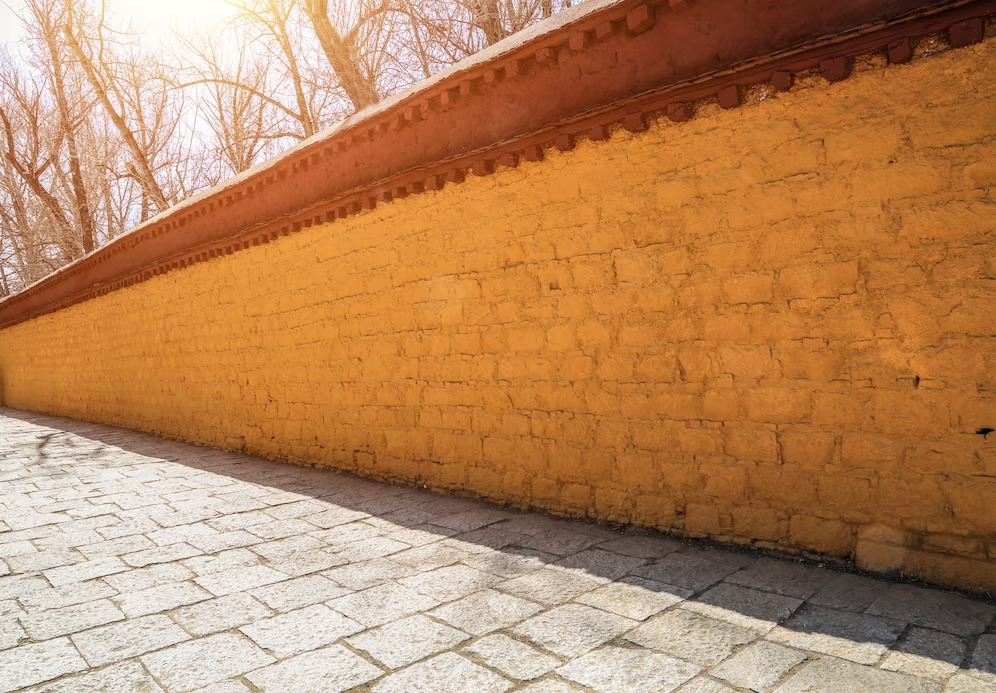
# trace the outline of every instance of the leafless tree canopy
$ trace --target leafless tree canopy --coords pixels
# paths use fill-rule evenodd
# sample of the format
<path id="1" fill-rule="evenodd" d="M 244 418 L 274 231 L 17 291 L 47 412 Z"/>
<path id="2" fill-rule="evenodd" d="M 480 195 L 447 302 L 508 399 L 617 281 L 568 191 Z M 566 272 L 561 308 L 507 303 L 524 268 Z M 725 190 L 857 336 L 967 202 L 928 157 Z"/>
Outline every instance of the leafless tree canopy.
<path id="1" fill-rule="evenodd" d="M 15 292 L 196 192 L 237 173 L 340 120 L 571 4 L 571 0 L 229 0 L 238 13 L 223 32 L 177 36 L 171 45 L 151 49 L 127 26 L 114 25 L 102 0 L 24 0 L 25 44 L 14 50 L 0 50 L 0 297 Z"/>

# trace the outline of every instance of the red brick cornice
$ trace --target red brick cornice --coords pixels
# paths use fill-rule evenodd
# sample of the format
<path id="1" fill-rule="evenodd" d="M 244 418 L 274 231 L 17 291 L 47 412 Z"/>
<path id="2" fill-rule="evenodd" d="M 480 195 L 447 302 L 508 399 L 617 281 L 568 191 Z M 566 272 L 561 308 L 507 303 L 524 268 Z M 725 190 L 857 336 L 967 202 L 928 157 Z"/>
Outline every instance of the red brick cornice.
<path id="1" fill-rule="evenodd" d="M 540 160 L 546 147 L 570 149 L 578 137 L 605 138 L 610 125 L 621 124 L 634 132 L 645 128 L 647 114 L 662 114 L 678 122 L 694 117 L 694 101 L 716 97 L 724 108 L 739 106 L 743 87 L 765 83 L 776 89 L 790 89 L 793 73 L 816 68 L 830 81 L 847 78 L 852 57 L 885 50 L 893 63 L 911 59 L 910 39 L 947 30 L 955 47 L 981 40 L 986 18 L 996 12 L 996 0 L 692 0 L 590 0 L 441 73 L 217 187 L 184 201 L 85 257 L 0 302 L 0 329 L 188 265 L 257 245 L 310 226 L 342 218 L 384 202 L 462 181 L 467 174 L 486 175 L 497 165 L 516 165 L 520 159 Z"/>

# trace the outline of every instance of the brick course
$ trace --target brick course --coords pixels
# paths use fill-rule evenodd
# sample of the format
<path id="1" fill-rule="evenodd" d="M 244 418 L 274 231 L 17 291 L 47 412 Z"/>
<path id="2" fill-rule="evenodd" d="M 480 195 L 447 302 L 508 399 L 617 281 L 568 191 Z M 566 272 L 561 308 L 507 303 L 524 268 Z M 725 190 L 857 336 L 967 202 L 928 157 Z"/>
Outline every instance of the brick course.
<path id="1" fill-rule="evenodd" d="M 750 92 L 739 110 L 704 104 L 686 124 L 652 119 L 644 132 L 613 131 L 608 141 L 580 140 L 574 149 L 452 185 L 143 282 L 0 331 L 0 372 L 4 405 L 138 428 L 173 437 L 547 509 L 774 548 L 850 557 L 871 570 L 900 570 L 932 581 L 975 589 L 996 589 L 996 442 L 974 432 L 996 424 L 996 319 L 993 312 L 996 112 L 992 86 L 996 41 L 989 40 L 892 67 L 878 56 L 857 62 L 851 79 L 831 85 L 818 76 L 798 76 L 790 93 Z"/>

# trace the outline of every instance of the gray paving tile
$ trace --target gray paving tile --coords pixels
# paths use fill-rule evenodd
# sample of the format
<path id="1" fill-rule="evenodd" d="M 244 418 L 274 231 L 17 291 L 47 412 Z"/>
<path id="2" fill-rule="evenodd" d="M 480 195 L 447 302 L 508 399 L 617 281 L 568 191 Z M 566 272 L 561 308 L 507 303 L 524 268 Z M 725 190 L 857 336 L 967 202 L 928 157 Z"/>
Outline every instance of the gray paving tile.
<path id="1" fill-rule="evenodd" d="M 996 634 L 987 634 L 980 637 L 976 644 L 971 660 L 969 668 L 969 673 L 983 678 L 996 688 Z"/>
<path id="2" fill-rule="evenodd" d="M 456 564 L 421 573 L 415 576 L 400 579 L 398 582 L 440 602 L 451 601 L 492 586 L 503 581 L 503 578 L 479 571 L 462 564 Z"/>
<path id="3" fill-rule="evenodd" d="M 102 578 L 102 582 L 110 586 L 120 593 L 137 592 L 162 585 L 184 581 L 194 577 L 194 573 L 180 564 L 172 563 L 154 564 L 146 568 L 134 569 Z"/>
<path id="4" fill-rule="evenodd" d="M 657 559 L 683 548 L 678 542 L 662 538 L 642 536 L 624 536 L 613 538 L 598 544 L 599 547 L 619 554 L 648 559 Z"/>
<path id="5" fill-rule="evenodd" d="M 965 638 L 946 633 L 917 627 L 908 630 L 886 655 L 879 666 L 884 669 L 935 680 L 943 680 L 956 673 L 964 660 L 967 650 L 967 643 Z"/>
<path id="6" fill-rule="evenodd" d="M 109 600 L 103 599 L 65 607 L 32 613 L 21 618 L 22 625 L 33 640 L 45 640 L 78 632 L 124 619 L 125 615 Z"/>
<path id="7" fill-rule="evenodd" d="M 375 693 L 465 693 L 470 690 L 479 693 L 502 693 L 513 686 L 510 681 L 454 653 L 444 653 L 426 661 L 418 663 L 386 677 L 372 686 L 371 690 Z"/>
<path id="8" fill-rule="evenodd" d="M 128 617 L 136 617 L 170 610 L 213 598 L 213 595 L 194 583 L 189 581 L 164 584 L 138 591 L 123 594 L 113 600 Z"/>
<path id="9" fill-rule="evenodd" d="M 402 617 L 431 609 L 439 605 L 439 601 L 419 593 L 405 586 L 393 583 L 387 583 L 326 602 L 330 607 L 368 627 L 377 626 Z"/>
<path id="10" fill-rule="evenodd" d="M 194 636 L 201 636 L 219 632 L 245 625 L 274 615 L 269 609 L 247 593 L 240 592 L 177 609 L 172 615 L 177 623 Z"/>
<path id="11" fill-rule="evenodd" d="M 265 653 L 244 636 L 228 633 L 222 633 L 181 644 L 143 656 L 141 660 L 147 669 L 171 692 L 181 693 L 274 663 L 274 658 Z"/>
<path id="12" fill-rule="evenodd" d="M 443 567 L 469 558 L 471 554 L 452 547 L 435 543 L 402 551 L 392 555 L 391 560 L 421 571 L 428 571 Z"/>
<path id="13" fill-rule="evenodd" d="M 326 601 L 350 594 L 354 591 L 342 587 L 332 580 L 321 575 L 308 575 L 253 589 L 249 593 L 276 611 L 287 611 Z"/>
<path id="14" fill-rule="evenodd" d="M 714 666 L 728 657 L 738 648 L 755 640 L 758 636 L 758 632 L 718 620 L 709 618 L 683 609 L 679 606 L 654 617 L 625 636 L 630 642 L 674 656 L 704 667 Z"/>
<path id="15" fill-rule="evenodd" d="M 73 635 L 72 642 L 90 665 L 95 667 L 116 662 L 187 640 L 191 637 L 165 615 L 153 615 L 132 620 L 128 620 Z"/>
<path id="16" fill-rule="evenodd" d="M 502 634 L 495 634 L 480 639 L 463 649 L 464 653 L 474 655 L 481 663 L 498 670 L 507 677 L 519 680 L 533 680 L 551 671 L 562 663 L 558 659 L 540 652 L 531 646 Z"/>
<path id="17" fill-rule="evenodd" d="M 738 687 L 760 692 L 771 690 L 789 671 L 806 660 L 806 656 L 798 651 L 764 641 L 758 641 L 739 651 L 733 656 L 712 669 L 711 674 Z"/>
<path id="18" fill-rule="evenodd" d="M 671 553 L 655 563 L 634 569 L 631 574 L 696 591 L 702 590 L 716 583 L 737 570 L 734 566 L 682 553 Z"/>
<path id="19" fill-rule="evenodd" d="M 55 609 L 114 596 L 117 592 L 114 588 L 105 583 L 108 578 L 97 580 L 55 588 L 50 588 L 28 591 L 20 597 L 19 601 L 29 613 L 51 609 Z"/>
<path id="20" fill-rule="evenodd" d="M 646 559 L 618 554 L 598 548 L 591 548 L 569 556 L 554 563 L 547 567 L 557 570 L 563 570 L 584 577 L 607 583 L 620 578 L 646 563 Z"/>
<path id="21" fill-rule="evenodd" d="M 0 656 L 0 690 L 4 693 L 60 677 L 65 675 L 82 671 L 87 668 L 87 664 L 67 638 L 60 638 L 39 643 L 28 644 L 5 651 Z"/>
<path id="22" fill-rule="evenodd" d="M 550 605 L 562 604 L 584 593 L 597 589 L 604 583 L 590 578 L 562 571 L 546 568 L 497 584 L 496 589 L 528 600 Z"/>
<path id="23" fill-rule="evenodd" d="M 993 619 L 996 607 L 982 604 L 951 593 L 907 585 L 900 584 L 891 586 L 867 609 L 867 613 L 959 635 L 981 634 Z"/>
<path id="24" fill-rule="evenodd" d="M 398 620 L 351 637 L 346 640 L 352 647 L 365 651 L 391 669 L 396 669 L 432 655 L 451 649 L 471 637 L 465 633 L 420 615 Z"/>
<path id="25" fill-rule="evenodd" d="M 949 678 L 943 689 L 943 693 L 992 693 L 996 688 L 992 683 L 984 680 L 975 676 L 959 673 Z"/>
<path id="26" fill-rule="evenodd" d="M 531 550 L 519 549 L 506 549 L 501 551 L 476 552 L 461 561 L 463 563 L 479 570 L 511 579 L 535 572 L 556 561 L 559 557 Z"/>
<path id="27" fill-rule="evenodd" d="M 81 546 L 77 548 L 83 555 L 92 560 L 100 557 L 115 556 L 152 548 L 156 545 L 145 536 L 138 534 Z"/>
<path id="28" fill-rule="evenodd" d="M 196 583 L 216 596 L 222 596 L 274 583 L 288 579 L 288 575 L 265 566 L 258 565 L 243 567 L 233 568 L 217 572 L 208 573 L 195 578 Z"/>
<path id="29" fill-rule="evenodd" d="M 216 555 L 194 557 L 181 561 L 181 564 L 199 576 L 203 576 L 213 573 L 223 572 L 232 569 L 257 565 L 261 562 L 259 556 L 247 549 L 235 549 L 221 552 Z"/>
<path id="30" fill-rule="evenodd" d="M 16 576 L 0 577 L 0 600 L 4 600 L 14 598 L 22 598 L 26 595 L 42 590 L 49 590 L 51 587 L 49 582 L 45 579 L 39 576 L 15 575 Z"/>
<path id="31" fill-rule="evenodd" d="M 833 658 L 822 658 L 807 663 L 776 690 L 780 693 L 940 693 L 942 687 L 938 683 L 893 672 L 885 671 Z"/>
<path id="32" fill-rule="evenodd" d="M 583 605 L 569 604 L 539 614 L 510 629 L 512 633 L 528 639 L 550 651 L 565 657 L 577 657 L 621 635 L 638 624 L 635 621 Z"/>
<path id="33" fill-rule="evenodd" d="M 443 620 L 466 632 L 476 635 L 481 635 L 511 626 L 541 611 L 543 607 L 536 603 L 489 589 L 485 589 L 458 600 L 439 607 L 429 612 L 430 615 Z"/>
<path id="34" fill-rule="evenodd" d="M 249 625 L 243 626 L 240 630 L 260 646 L 280 658 L 332 644 L 341 638 L 363 630 L 363 625 L 336 612 L 324 605 L 317 604 L 269 618 L 256 621 Z"/>
<path id="35" fill-rule="evenodd" d="M 710 617 L 762 632 L 767 632 L 791 616 L 802 603 L 800 599 L 762 591 L 727 583 L 720 583 L 693 600 L 688 600 L 683 604 L 683 608 Z"/>
<path id="36" fill-rule="evenodd" d="M 15 647 L 29 638 L 20 623 L 16 618 L 9 618 L 0 621 L 0 650 L 4 650 Z"/>
<path id="37" fill-rule="evenodd" d="M 768 635 L 768 639 L 797 648 L 831 655 L 862 664 L 875 664 L 885 652 L 898 638 L 907 625 L 903 622 L 865 614 L 832 610 L 814 606 L 806 606 L 786 621 L 785 625 L 774 629 Z"/>
<path id="38" fill-rule="evenodd" d="M 25 693 L 114 693 L 118 692 L 139 693 L 160 693 L 162 689 L 140 663 L 132 661 L 115 664 L 79 675 L 61 679 L 29 689 Z"/>
<path id="39" fill-rule="evenodd" d="M 826 571 L 804 564 L 762 557 L 750 566 L 728 576 L 725 581 L 747 587 L 805 600 L 829 583 L 829 575 Z"/>
<path id="40" fill-rule="evenodd" d="M 298 577 L 330 569 L 347 563 L 348 559 L 341 555 L 332 553 L 324 549 L 320 549 L 291 554 L 277 559 L 267 561 L 268 565 L 278 568 L 280 572 L 285 573 L 290 576 Z"/>
<path id="41" fill-rule="evenodd" d="M 857 575 L 843 574 L 829 574 L 827 582 L 807 602 L 811 604 L 839 610 L 863 612 L 885 593 L 889 587 L 889 583 Z"/>
<path id="42" fill-rule="evenodd" d="M 341 645 L 334 645 L 305 653 L 249 673 L 244 676 L 261 691 L 307 691 L 311 693 L 340 693 L 375 679 L 384 673 L 381 669 L 355 654 Z"/>
<path id="43" fill-rule="evenodd" d="M 82 582 L 116 573 L 127 571 L 130 568 L 117 557 L 106 557 L 73 565 L 54 568 L 43 571 L 45 577 L 53 587 L 58 587 Z"/>
<path id="44" fill-rule="evenodd" d="M 140 568 L 159 563 L 170 563 L 202 554 L 200 550 L 186 543 L 177 543 L 166 546 L 158 547 L 120 556 L 129 566 Z"/>
<path id="45" fill-rule="evenodd" d="M 575 659 L 557 670 L 560 675 L 589 687 L 600 693 L 668 693 L 693 677 L 701 670 L 698 666 L 652 651 L 613 647 L 605 647 Z"/>
<path id="46" fill-rule="evenodd" d="M 402 565 L 388 559 L 376 558 L 329 569 L 321 574 L 352 590 L 362 590 L 401 578 L 415 575 L 419 572 L 411 567 Z"/>
<path id="47" fill-rule="evenodd" d="M 629 577 L 602 586 L 590 592 L 584 593 L 576 597 L 575 601 L 636 620 L 642 621 L 657 613 L 683 601 L 693 594 L 693 591 L 637 577 Z"/>

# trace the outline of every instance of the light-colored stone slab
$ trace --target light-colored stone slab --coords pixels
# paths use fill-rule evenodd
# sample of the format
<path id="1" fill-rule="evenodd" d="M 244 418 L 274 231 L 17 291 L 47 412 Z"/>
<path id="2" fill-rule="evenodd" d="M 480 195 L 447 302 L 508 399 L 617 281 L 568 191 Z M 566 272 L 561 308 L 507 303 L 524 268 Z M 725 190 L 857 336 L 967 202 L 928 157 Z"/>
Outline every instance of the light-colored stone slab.
<path id="1" fill-rule="evenodd" d="M 212 598 L 212 594 L 190 581 L 165 584 L 139 591 L 121 595 L 115 600 L 123 612 L 130 617 L 136 617 L 165 611 L 207 600 Z"/>
<path id="2" fill-rule="evenodd" d="M 693 600 L 689 600 L 682 604 L 682 608 L 713 618 L 726 621 L 736 625 L 766 633 L 791 616 L 802 605 L 802 600 L 795 598 L 758 590 L 728 583 L 720 583 Z"/>
<path id="3" fill-rule="evenodd" d="M 334 643 L 341 638 L 363 630 L 362 625 L 336 612 L 324 605 L 318 604 L 266 619 L 262 619 L 241 628 L 241 631 L 259 645 L 281 658 Z"/>
<path id="4" fill-rule="evenodd" d="M 69 566 L 64 566 L 45 570 L 43 574 L 53 587 L 59 587 L 78 583 L 116 573 L 127 571 L 129 566 L 116 557 L 108 557 L 84 562 Z"/>
<path id="5" fill-rule="evenodd" d="M 690 590 L 636 577 L 628 577 L 616 582 L 610 583 L 590 592 L 579 595 L 575 601 L 585 604 L 629 618 L 642 621 L 676 604 L 680 603 L 694 593 Z"/>
<path id="6" fill-rule="evenodd" d="M 806 664 L 777 689 L 778 693 L 940 693 L 942 687 L 938 683 L 828 657 L 815 660 Z"/>
<path id="7" fill-rule="evenodd" d="M 456 564 L 429 571 L 424 572 L 412 577 L 399 579 L 400 583 L 434 599 L 440 602 L 448 602 L 492 586 L 504 580 L 502 578 L 479 571 L 462 564 Z"/>
<path id="8" fill-rule="evenodd" d="M 669 693 L 701 671 L 697 666 L 656 652 L 615 647 L 605 647 L 580 657 L 561 667 L 556 671 L 562 676 L 582 684 L 602 693 Z"/>
<path id="9" fill-rule="evenodd" d="M 381 676 L 384 671 L 340 645 L 333 645 L 312 652 L 308 652 L 246 674 L 246 678 L 261 691 L 285 692 L 304 691 L 311 693 L 338 693 L 358 686 Z"/>
<path id="10" fill-rule="evenodd" d="M 405 616 L 426 611 L 437 606 L 439 602 L 402 585 L 392 583 L 388 583 L 329 601 L 327 604 L 335 610 L 368 627 L 378 626 Z"/>
<path id="11" fill-rule="evenodd" d="M 234 568 L 218 572 L 211 572 L 194 579 L 196 583 L 216 596 L 222 596 L 242 591 L 246 591 L 261 586 L 276 583 L 288 579 L 288 575 L 266 566 L 258 565 Z"/>
<path id="12" fill-rule="evenodd" d="M 85 670 L 88 665 L 66 637 L 38 643 L 26 644 L 0 653 L 0 692 L 5 693 L 70 674 Z"/>
<path id="13" fill-rule="evenodd" d="M 102 578 L 103 582 L 109 585 L 122 594 L 127 593 L 137 592 L 162 585 L 184 581 L 194 577 L 194 573 L 180 564 L 172 563 L 154 564 L 146 568 L 135 569 Z"/>
<path id="14" fill-rule="evenodd" d="M 165 615 L 154 615 L 105 626 L 73 635 L 72 641 L 89 664 L 95 667 L 123 660 L 187 640 L 191 637 Z"/>
<path id="15" fill-rule="evenodd" d="M 492 590 L 486 589 L 432 610 L 429 614 L 447 622 L 466 632 L 476 635 L 481 635 L 511 626 L 541 611 L 544 607 L 523 599 Z"/>
<path id="16" fill-rule="evenodd" d="M 161 693 L 162 689 L 139 662 L 129 661 L 112 665 L 80 675 L 65 678 L 30 689 L 27 693 Z"/>
<path id="17" fill-rule="evenodd" d="M 528 600 L 548 605 L 561 604 L 600 587 L 602 583 L 590 578 L 562 571 L 546 568 L 497 584 L 496 589 Z"/>
<path id="18" fill-rule="evenodd" d="M 439 623 L 421 615 L 402 619 L 365 632 L 347 639 L 348 643 L 355 648 L 363 650 L 391 669 L 396 669 L 429 656 L 454 647 L 470 637 L 466 633 Z"/>
<path id="19" fill-rule="evenodd" d="M 714 666 L 728 657 L 739 647 L 755 640 L 759 635 L 754 631 L 722 621 L 715 620 L 683 609 L 679 606 L 654 617 L 626 635 L 626 639 L 636 644 L 672 655 L 704 667 Z"/>
<path id="20" fill-rule="evenodd" d="M 562 570 L 587 578 L 606 583 L 620 578 L 646 563 L 646 559 L 618 554 L 598 548 L 592 548 L 569 556 L 549 566 L 551 569 Z"/>
<path id="21" fill-rule="evenodd" d="M 143 656 L 140 661 L 170 693 L 182 693 L 271 664 L 274 660 L 245 637 L 230 633 L 222 633 L 178 645 Z"/>
<path id="22" fill-rule="evenodd" d="M 528 639 L 550 651 L 565 657 L 577 657 L 621 635 L 637 625 L 636 621 L 612 614 L 587 606 L 575 604 L 570 604 L 555 608 L 537 615 L 512 628 L 511 632 Z"/>
<path id="23" fill-rule="evenodd" d="M 782 626 L 771 631 L 767 638 L 781 644 L 834 656 L 861 664 L 875 664 L 890 645 L 894 643 L 907 625 L 902 622 L 869 615 L 807 606 L 799 611 Z"/>
<path id="24" fill-rule="evenodd" d="M 543 653 L 524 643 L 501 634 L 496 634 L 484 637 L 464 648 L 463 652 L 475 655 L 482 663 L 499 671 L 510 678 L 521 680 L 532 680 L 549 672 L 561 664 L 559 660 Z"/>
<path id="25" fill-rule="evenodd" d="M 247 593 L 237 593 L 180 608 L 173 612 L 173 617 L 177 623 L 194 636 L 201 636 L 236 628 L 273 615 L 269 609 Z"/>
<path id="26" fill-rule="evenodd" d="M 337 598 L 351 593 L 353 591 L 342 587 L 332 580 L 321 575 L 308 575 L 253 589 L 249 593 L 276 611 L 288 611 Z"/>
<path id="27" fill-rule="evenodd" d="M 696 591 L 702 590 L 718 582 L 738 569 L 734 566 L 684 553 L 670 553 L 655 563 L 634 569 L 633 574 L 642 577 Z"/>
<path id="28" fill-rule="evenodd" d="M 124 619 L 125 615 L 110 601 L 105 599 L 60 608 L 37 612 L 22 617 L 21 623 L 33 640 L 45 640 L 78 632 Z"/>
<path id="29" fill-rule="evenodd" d="M 771 689 L 792 669 L 804 661 L 807 657 L 800 652 L 765 641 L 757 641 L 711 670 L 711 674 L 736 686 L 760 693 Z"/>
<path id="30" fill-rule="evenodd" d="M 445 653 L 406 668 L 397 673 L 388 676 L 372 686 L 373 693 L 469 693 L 503 693 L 513 685 L 510 681 L 454 653 Z"/>
<path id="31" fill-rule="evenodd" d="M 377 558 L 330 569 L 322 572 L 323 575 L 352 590 L 364 590 L 391 581 L 418 574 L 418 570 L 383 558 Z"/>
<path id="32" fill-rule="evenodd" d="M 957 672 L 966 655 L 967 643 L 964 638 L 955 635 L 927 629 L 915 627 L 909 629 L 885 656 L 879 666 L 884 669 L 939 681 L 946 679 Z"/>
<path id="33" fill-rule="evenodd" d="M 260 557 L 248 549 L 234 549 L 229 551 L 224 551 L 212 556 L 198 556 L 182 561 L 182 565 L 193 571 L 196 575 L 201 576 L 260 564 Z"/>

